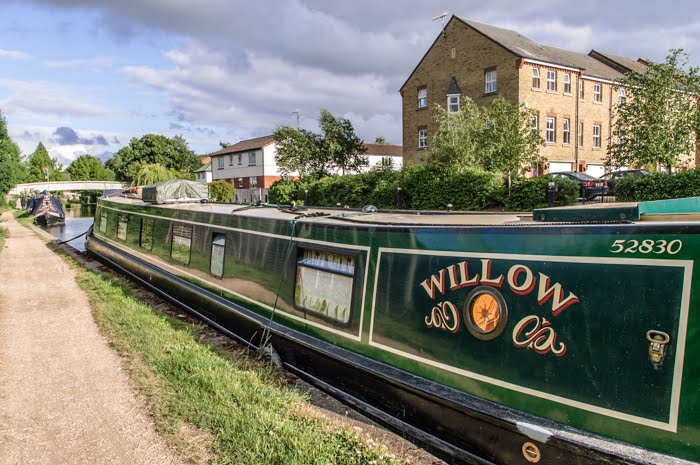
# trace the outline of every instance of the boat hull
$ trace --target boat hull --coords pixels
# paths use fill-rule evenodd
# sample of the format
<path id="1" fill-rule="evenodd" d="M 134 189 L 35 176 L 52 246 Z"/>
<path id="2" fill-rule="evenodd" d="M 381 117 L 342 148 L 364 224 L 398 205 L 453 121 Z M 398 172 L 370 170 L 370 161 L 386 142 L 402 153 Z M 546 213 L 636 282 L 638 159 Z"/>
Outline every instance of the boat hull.
<path id="1" fill-rule="evenodd" d="M 560 321 L 590 332 L 602 330 L 590 313 L 602 305 L 590 296 L 583 271 L 600 269 L 598 261 L 624 275 L 612 287 L 640 281 L 654 289 L 655 276 L 661 276 L 670 290 L 656 297 L 645 295 L 652 308 L 663 302 L 676 309 L 662 325 L 671 329 L 674 340 L 683 339 L 688 325 L 692 264 L 685 258 L 657 262 L 615 257 L 578 257 L 540 254 L 560 241 L 579 244 L 594 232 L 604 244 L 624 236 L 669 237 L 669 227 L 641 228 L 634 225 L 560 228 L 446 230 L 442 229 L 323 227 L 257 220 L 224 218 L 218 215 L 123 207 L 104 203 L 96 215 L 96 233 L 88 238 L 87 249 L 250 347 L 259 347 L 268 329 L 271 343 L 287 368 L 391 426 L 464 463 L 524 463 L 527 444 L 535 445 L 541 455 L 539 463 L 681 463 L 676 459 L 564 425 L 577 414 L 582 424 L 602 423 L 644 441 L 656 434 L 669 453 L 688 456 L 687 450 L 674 451 L 674 428 L 689 438 L 682 407 L 694 404 L 692 394 L 683 404 L 674 373 L 683 371 L 683 347 L 676 345 L 658 370 L 645 367 L 648 342 L 642 341 L 643 356 L 631 360 L 630 374 L 640 370 L 667 383 L 650 406 L 625 405 L 626 390 L 618 385 L 603 402 L 586 392 L 560 393 L 572 380 L 557 381 L 562 360 L 568 360 L 561 344 L 566 344 L 570 356 L 587 351 L 598 358 L 608 347 L 586 347 L 594 337 L 577 345 L 575 334 L 557 325 L 559 339 L 527 346 L 514 336 L 535 332 L 532 327 L 514 331 L 530 314 L 520 312 L 519 299 L 531 299 L 547 310 L 549 326 L 538 319 L 542 330 Z M 269 308 L 275 295 L 268 290 L 281 287 L 280 301 L 294 302 L 304 278 L 299 271 L 300 252 L 290 252 L 290 243 L 299 248 L 309 243 L 320 250 L 352 249 L 356 265 L 351 318 L 295 316 L 295 306 Z M 460 327 L 442 311 L 476 292 L 478 296 L 500 295 L 508 303 L 510 321 L 505 332 L 483 347 L 495 347 L 499 340 L 508 343 L 498 350 L 523 368 L 515 380 L 506 362 L 488 363 L 477 373 L 468 354 L 477 352 L 480 345 L 466 346 L 468 334 L 463 310 L 459 308 Z M 226 233 L 226 242 L 242 249 L 221 251 L 229 262 L 222 270 L 215 265 L 217 235 Z M 157 239 L 143 247 L 144 218 L 163 222 L 149 227 Z M 697 229 L 674 227 L 688 248 L 693 246 Z M 175 247 L 184 244 L 204 252 L 201 257 L 192 252 L 186 264 Z M 607 322 L 613 328 L 600 337 L 607 345 L 618 324 L 631 325 L 627 317 Z M 172 225 L 194 226 L 188 239 Z M 258 264 L 244 271 L 239 266 L 245 261 Z M 547 382 L 539 390 L 536 384 L 542 373 Z M 501 251 L 483 250 L 490 241 Z M 546 411 L 561 423 L 541 417 Z M 525 364 L 518 354 L 536 361 Z M 644 301 L 634 303 L 644 312 Z M 252 286 L 250 280 L 267 285 Z"/>

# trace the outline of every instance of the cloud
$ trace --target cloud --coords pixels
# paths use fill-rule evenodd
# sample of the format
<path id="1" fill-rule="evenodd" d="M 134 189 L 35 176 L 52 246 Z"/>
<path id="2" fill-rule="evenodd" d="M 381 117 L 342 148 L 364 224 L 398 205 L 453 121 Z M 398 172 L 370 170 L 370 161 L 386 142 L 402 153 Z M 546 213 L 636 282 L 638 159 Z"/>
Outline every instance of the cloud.
<path id="1" fill-rule="evenodd" d="M 112 65 L 112 58 L 100 56 L 86 59 L 76 59 L 60 61 L 45 61 L 46 66 L 53 68 L 87 68 L 94 71 L 98 71 L 105 68 L 110 68 Z"/>
<path id="2" fill-rule="evenodd" d="M 58 145 L 109 145 L 105 137 L 101 135 L 97 135 L 87 138 L 79 137 L 74 129 L 67 127 L 59 127 L 54 132 L 55 140 Z"/>
<path id="3" fill-rule="evenodd" d="M 15 51 L 0 49 L 0 58 L 9 58 L 15 60 L 28 60 L 32 59 L 32 56 L 26 53 L 19 51 Z"/>

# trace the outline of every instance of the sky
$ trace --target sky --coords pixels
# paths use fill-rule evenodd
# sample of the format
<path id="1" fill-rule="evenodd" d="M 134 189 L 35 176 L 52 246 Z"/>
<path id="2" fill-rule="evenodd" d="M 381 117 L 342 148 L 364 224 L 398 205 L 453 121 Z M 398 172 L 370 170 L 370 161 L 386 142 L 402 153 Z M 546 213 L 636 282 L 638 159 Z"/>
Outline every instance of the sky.
<path id="1" fill-rule="evenodd" d="M 445 12 L 468 19 L 514 30 L 539 43 L 585 53 L 593 49 L 627 57 L 663 61 L 671 48 L 682 48 L 690 55 L 691 65 L 700 66 L 700 10 L 696 0 L 616 0 L 579 2 L 503 0 L 283 0 L 0 0 L 0 108 L 12 137 L 26 156 L 32 153 L 40 141 L 65 166 L 82 154 L 96 155 L 105 160 L 135 137 L 151 133 L 184 137 L 197 155 L 218 151 L 220 142 L 229 143 L 270 134 L 280 125 L 297 125 L 316 132 L 321 108 L 350 120 L 359 136 L 369 143 L 381 135 L 390 143 L 401 144 L 401 98 L 398 91 L 441 30 L 442 20 L 432 20 Z"/>

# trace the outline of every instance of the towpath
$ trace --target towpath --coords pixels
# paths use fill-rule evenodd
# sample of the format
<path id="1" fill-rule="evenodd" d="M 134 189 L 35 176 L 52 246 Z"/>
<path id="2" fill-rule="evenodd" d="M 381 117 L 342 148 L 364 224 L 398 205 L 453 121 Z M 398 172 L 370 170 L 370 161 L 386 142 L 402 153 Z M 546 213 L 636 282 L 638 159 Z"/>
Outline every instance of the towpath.
<path id="1" fill-rule="evenodd" d="M 96 464 L 180 464 L 179 460 L 157 434 L 118 359 L 99 332 L 92 318 L 87 297 L 75 283 L 75 273 L 32 232 L 18 224 L 10 213 L 4 213 L 2 225 L 10 231 L 0 256 L 0 465 L 39 464 L 45 465 Z"/>

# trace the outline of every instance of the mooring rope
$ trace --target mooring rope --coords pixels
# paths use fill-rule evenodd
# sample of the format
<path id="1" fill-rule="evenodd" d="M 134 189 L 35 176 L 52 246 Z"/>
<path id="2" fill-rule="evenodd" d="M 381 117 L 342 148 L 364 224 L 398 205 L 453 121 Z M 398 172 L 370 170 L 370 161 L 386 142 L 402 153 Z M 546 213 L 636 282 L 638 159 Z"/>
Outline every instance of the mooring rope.
<path id="1" fill-rule="evenodd" d="M 261 337 L 261 341 L 258 347 L 258 352 L 263 352 L 268 344 L 271 337 L 271 327 L 278 304 L 281 288 L 284 281 L 284 274 L 286 273 L 288 261 L 291 254 L 293 241 L 296 231 L 297 220 L 291 220 L 292 227 L 286 254 L 283 264 L 273 306 L 268 323 L 263 332 Z"/>
<path id="2" fill-rule="evenodd" d="M 87 230 L 79 235 L 67 240 L 58 242 L 57 245 L 61 245 L 72 241 L 78 238 L 87 234 L 90 230 L 89 228 L 88 230 Z"/>

